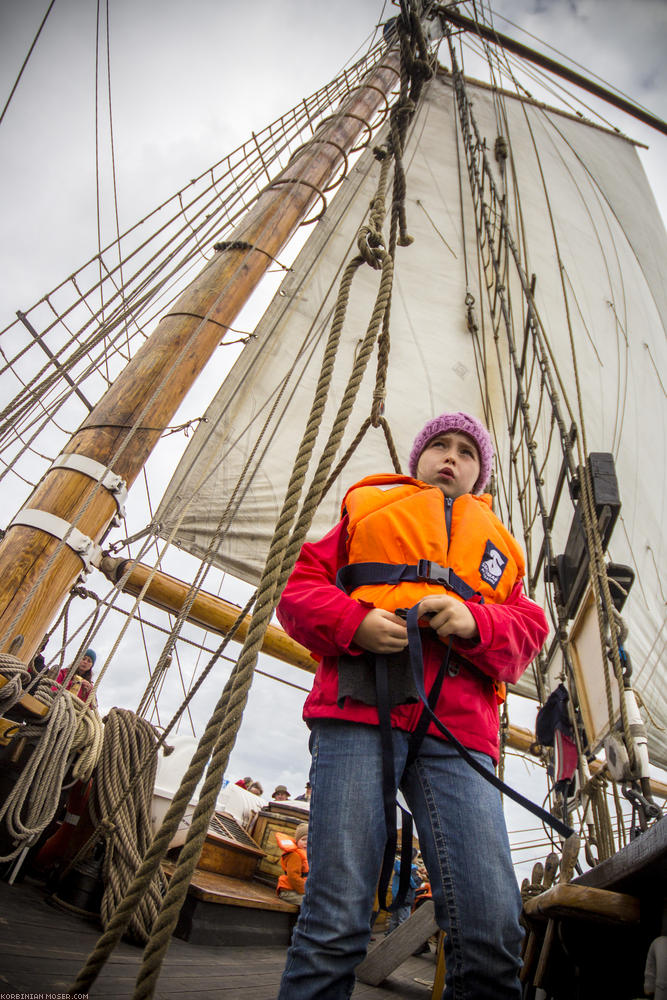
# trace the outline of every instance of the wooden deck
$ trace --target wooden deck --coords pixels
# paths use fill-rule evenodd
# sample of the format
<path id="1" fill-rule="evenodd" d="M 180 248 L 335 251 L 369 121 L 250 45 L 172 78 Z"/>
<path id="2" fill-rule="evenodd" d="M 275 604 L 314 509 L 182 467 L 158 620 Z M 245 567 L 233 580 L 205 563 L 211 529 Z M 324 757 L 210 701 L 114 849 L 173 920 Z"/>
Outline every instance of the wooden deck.
<path id="1" fill-rule="evenodd" d="M 13 886 L 0 881 L 0 993 L 64 993 L 98 938 L 99 928 L 72 913 L 50 905 L 41 887 L 27 881 Z M 195 945 L 173 938 L 155 995 L 158 1000 L 218 1000 L 225 996 L 232 1000 L 275 1000 L 285 957 L 285 947 L 230 948 Z M 410 958 L 379 987 L 357 983 L 352 1000 L 430 1000 L 431 989 L 416 979 L 432 982 L 435 970 L 435 955 Z M 92 989 L 91 997 L 122 999 L 131 996 L 141 958 L 140 949 L 122 941 L 115 951 Z"/>
<path id="2" fill-rule="evenodd" d="M 201 900 L 230 906 L 262 909 L 295 914 L 298 913 L 298 907 L 280 899 L 273 888 L 253 880 L 244 880 L 211 872 L 196 869 L 190 884 L 190 894 Z M 171 875 L 174 865 L 164 864 L 166 874 Z"/>

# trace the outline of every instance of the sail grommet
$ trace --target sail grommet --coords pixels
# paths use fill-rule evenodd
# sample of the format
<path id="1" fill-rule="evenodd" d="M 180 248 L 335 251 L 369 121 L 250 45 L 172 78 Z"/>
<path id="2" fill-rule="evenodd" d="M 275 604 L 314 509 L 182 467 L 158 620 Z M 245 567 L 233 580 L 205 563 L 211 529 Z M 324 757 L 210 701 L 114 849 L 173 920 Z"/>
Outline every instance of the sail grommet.
<path id="1" fill-rule="evenodd" d="M 96 481 L 112 495 L 117 507 L 117 518 L 122 519 L 125 515 L 125 504 L 128 492 L 126 481 L 103 464 L 85 455 L 71 452 L 73 453 L 61 453 L 54 461 L 48 471 L 60 468 L 78 472 Z"/>
<path id="2" fill-rule="evenodd" d="M 82 560 L 86 572 L 90 572 L 97 559 L 101 559 L 102 551 L 100 546 L 68 521 L 49 512 L 32 508 L 23 508 L 8 525 L 8 529 L 14 526 L 25 526 L 40 530 L 64 542 Z"/>

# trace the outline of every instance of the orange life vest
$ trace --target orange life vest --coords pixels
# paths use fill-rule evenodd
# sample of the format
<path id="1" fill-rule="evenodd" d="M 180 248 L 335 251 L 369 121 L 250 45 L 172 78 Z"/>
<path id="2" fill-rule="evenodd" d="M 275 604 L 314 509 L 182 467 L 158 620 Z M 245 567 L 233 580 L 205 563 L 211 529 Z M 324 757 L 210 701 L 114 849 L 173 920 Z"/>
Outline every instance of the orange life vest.
<path id="1" fill-rule="evenodd" d="M 439 489 L 404 476 L 386 474 L 367 477 L 350 488 L 343 501 L 343 509 L 348 514 L 348 564 L 371 562 L 414 565 L 424 560 L 449 568 L 487 602 L 503 603 L 525 570 L 523 555 L 518 544 L 490 508 L 491 497 L 466 494 L 452 501 L 447 500 Z M 443 585 L 423 580 L 395 584 L 373 584 L 356 587 L 351 593 L 355 599 L 389 610 L 412 606 L 429 594 L 443 594 Z"/>
<path id="2" fill-rule="evenodd" d="M 438 488 L 404 476 L 387 474 L 367 477 L 349 489 L 343 501 L 342 511 L 348 515 L 348 567 L 365 563 L 417 566 L 423 561 L 447 568 L 475 594 L 492 603 L 503 603 L 525 571 L 523 555 L 517 542 L 491 509 L 491 496 L 465 494 L 453 500 L 447 499 Z M 431 582 L 425 577 L 395 584 L 373 583 L 354 587 L 348 592 L 357 600 L 392 611 L 411 607 L 426 596 L 443 593 L 443 584 Z M 505 700 L 505 684 L 495 684 L 498 701 Z M 447 589 L 451 596 L 463 601 L 461 593 Z"/>
<path id="3" fill-rule="evenodd" d="M 286 858 L 287 854 L 295 853 L 301 857 L 301 873 L 302 877 L 306 876 L 309 870 L 306 850 L 297 846 L 293 839 L 283 834 L 276 831 L 274 835 L 283 854 L 280 859 L 281 866 L 284 872 L 287 873 Z M 292 890 L 287 874 L 284 874 L 279 877 L 275 891 L 279 894 L 281 889 Z"/>

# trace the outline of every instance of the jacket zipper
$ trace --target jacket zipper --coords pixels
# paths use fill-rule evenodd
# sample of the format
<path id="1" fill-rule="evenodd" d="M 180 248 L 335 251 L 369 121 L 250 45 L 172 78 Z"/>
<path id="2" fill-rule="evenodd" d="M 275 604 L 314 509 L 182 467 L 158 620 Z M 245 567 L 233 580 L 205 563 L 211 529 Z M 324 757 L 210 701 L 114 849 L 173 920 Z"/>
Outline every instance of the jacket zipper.
<path id="1" fill-rule="evenodd" d="M 445 522 L 447 538 L 447 556 L 449 551 L 451 532 L 453 500 L 452 498 L 445 497 Z"/>

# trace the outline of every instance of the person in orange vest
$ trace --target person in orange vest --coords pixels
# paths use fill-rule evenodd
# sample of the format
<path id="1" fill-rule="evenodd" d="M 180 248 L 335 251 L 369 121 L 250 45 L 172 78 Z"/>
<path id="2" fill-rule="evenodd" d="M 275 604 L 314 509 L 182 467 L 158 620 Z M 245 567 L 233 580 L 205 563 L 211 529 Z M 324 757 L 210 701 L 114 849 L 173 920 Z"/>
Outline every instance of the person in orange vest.
<path id="1" fill-rule="evenodd" d="M 549 630 L 543 610 L 523 593 L 524 558 L 519 545 L 491 509 L 491 497 L 482 494 L 490 478 L 494 452 L 488 431 L 475 417 L 461 412 L 444 413 L 428 422 L 415 439 L 410 456 L 409 475 L 371 475 L 346 492 L 339 522 L 322 540 L 304 544 L 276 611 L 282 626 L 318 660 L 314 683 L 303 710 L 310 731 L 312 797 L 309 816 L 309 878 L 281 982 L 279 1000 L 348 999 L 354 986 L 354 970 L 366 953 L 378 874 L 384 879 L 395 820 L 395 797 L 399 787 L 412 813 L 431 884 L 436 920 L 445 933 L 446 982 L 443 1000 L 465 995 L 480 1000 L 520 1000 L 520 900 L 495 772 L 499 751 L 499 700 L 504 683 L 515 684 L 542 646 Z"/>
<path id="2" fill-rule="evenodd" d="M 296 827 L 293 839 L 279 832 L 274 833 L 282 852 L 280 861 L 284 874 L 279 877 L 276 891 L 280 898 L 287 902 L 292 903 L 300 907 L 303 900 L 309 867 L 307 858 L 308 824 L 302 823 Z"/>

